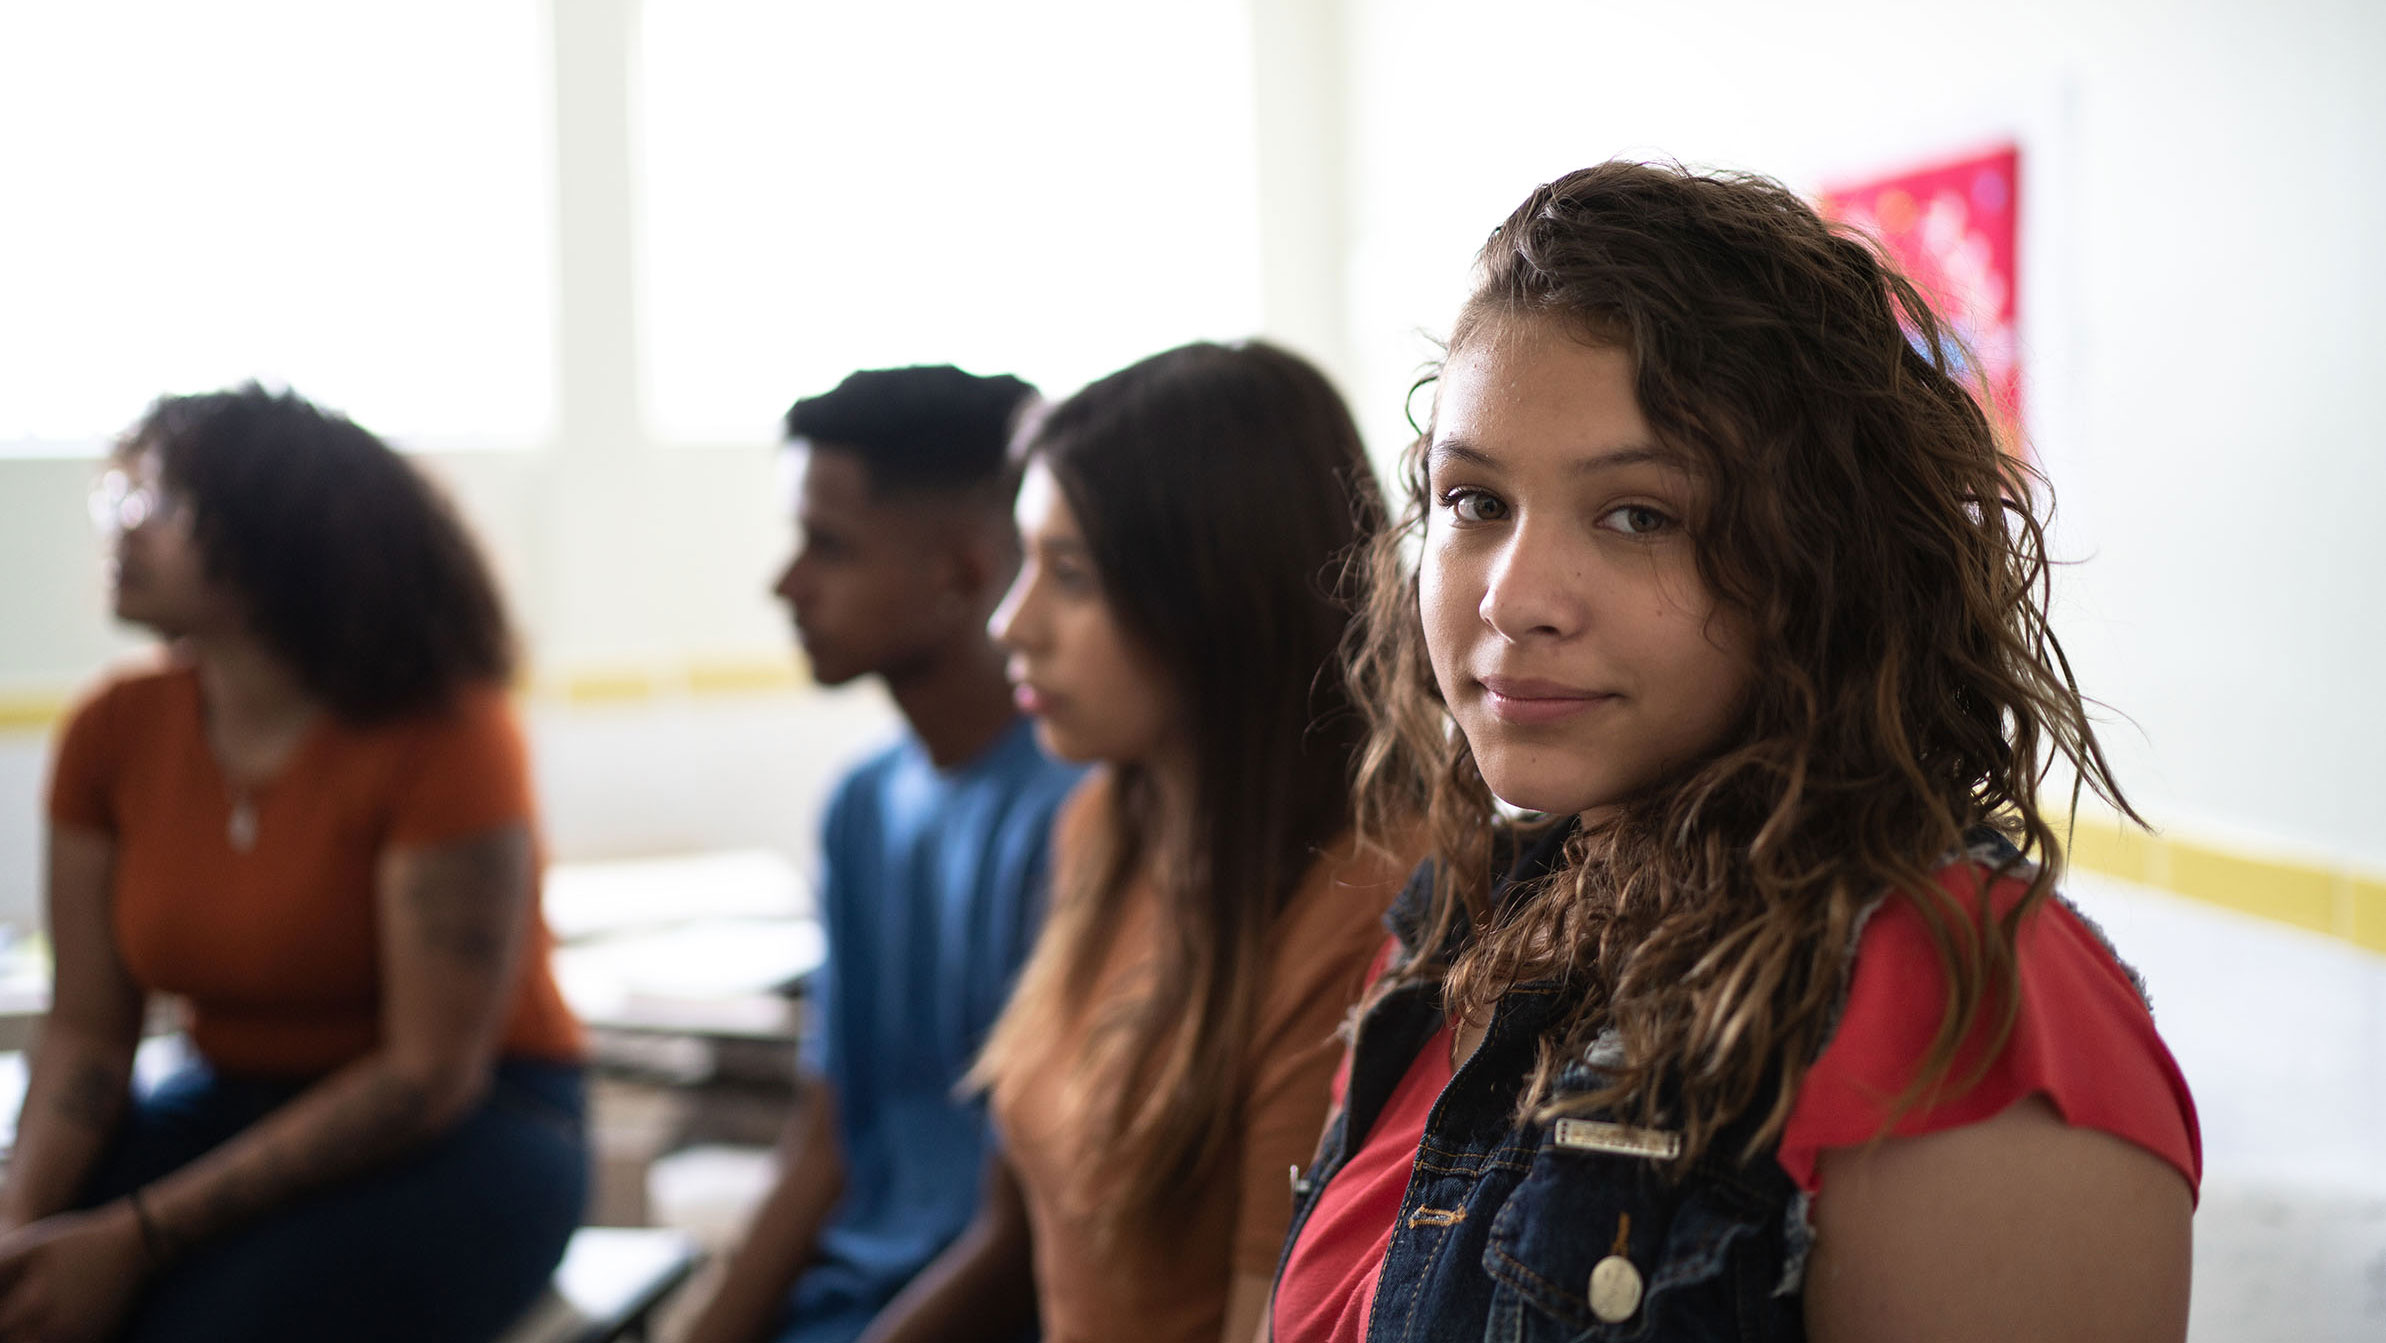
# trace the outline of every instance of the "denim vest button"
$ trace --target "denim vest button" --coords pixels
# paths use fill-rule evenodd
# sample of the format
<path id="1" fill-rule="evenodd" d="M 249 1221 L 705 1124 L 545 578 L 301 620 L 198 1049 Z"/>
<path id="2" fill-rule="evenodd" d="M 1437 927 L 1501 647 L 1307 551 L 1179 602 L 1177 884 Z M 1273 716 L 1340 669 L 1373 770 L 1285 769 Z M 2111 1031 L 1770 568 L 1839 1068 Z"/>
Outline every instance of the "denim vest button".
<path id="1" fill-rule="evenodd" d="M 1603 1323 L 1617 1323 L 1628 1319 L 1636 1312 L 1643 1294 L 1642 1274 L 1625 1256 L 1611 1254 L 1597 1262 L 1590 1275 L 1588 1297 L 1592 1311 Z"/>

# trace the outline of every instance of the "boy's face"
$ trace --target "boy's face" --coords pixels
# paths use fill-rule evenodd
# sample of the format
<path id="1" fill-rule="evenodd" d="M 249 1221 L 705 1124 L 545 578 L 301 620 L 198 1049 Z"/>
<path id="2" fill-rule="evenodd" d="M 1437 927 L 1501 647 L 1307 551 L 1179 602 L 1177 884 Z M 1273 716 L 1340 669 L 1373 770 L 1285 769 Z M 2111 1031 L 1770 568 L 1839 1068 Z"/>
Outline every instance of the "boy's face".
<path id="1" fill-rule="evenodd" d="M 789 606 L 799 642 L 819 683 L 834 686 L 873 673 L 899 678 L 908 670 L 935 661 L 950 644 L 956 621 L 976 626 L 966 595 L 948 519 L 931 501 L 876 496 L 862 459 L 831 444 L 791 449 L 795 469 L 794 510 L 798 547 L 772 590 Z"/>
<path id="2" fill-rule="evenodd" d="M 1593 813 L 1620 802 L 1717 745 L 1736 714 L 1751 678 L 1750 640 L 1741 617 L 1719 605 L 1701 578 L 1688 525 L 1702 503 L 1702 487 L 1656 439 L 1637 405 L 1631 356 L 1617 348 L 1586 345 L 1544 322 L 1512 319 L 1493 322 L 1449 356 L 1439 384 L 1433 440 L 1428 447 L 1428 521 L 1420 568 L 1420 609 L 1438 685 L 1493 794 L 1516 806 L 1547 813 Z"/>

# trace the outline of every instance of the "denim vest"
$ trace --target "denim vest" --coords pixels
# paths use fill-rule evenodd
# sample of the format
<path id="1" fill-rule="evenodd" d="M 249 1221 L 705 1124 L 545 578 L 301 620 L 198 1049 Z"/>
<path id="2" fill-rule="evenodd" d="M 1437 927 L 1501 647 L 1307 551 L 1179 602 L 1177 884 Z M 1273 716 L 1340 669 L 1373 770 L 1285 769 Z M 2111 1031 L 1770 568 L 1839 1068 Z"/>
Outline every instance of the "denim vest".
<path id="1" fill-rule="evenodd" d="M 1432 1107 L 1376 1291 L 1367 1339 L 1372 1343 L 1496 1340 L 1500 1343 L 1803 1339 L 1803 1267 L 1812 1237 L 1804 1197 L 1768 1150 L 1746 1164 L 1736 1160 L 1754 1118 L 1724 1129 L 1687 1174 L 1629 1148 L 1661 1136 L 1647 1129 L 1516 1122 L 1518 1095 L 1532 1069 L 1538 1034 L 1563 1006 L 1557 984 L 1514 987 L 1502 998 L 1484 1038 Z M 1437 988 L 1408 984 L 1371 1006 L 1357 1026 L 1345 1104 L 1330 1125 L 1310 1170 L 1296 1175 L 1287 1254 L 1326 1184 L 1364 1137 L 1417 1056 L 1445 1023 Z M 1431 868 L 1415 873 L 1385 921 L 1412 955 L 1431 901 Z M 1502 888 L 1537 875 L 1558 857 L 1568 826 L 1529 842 Z M 1561 1090 L 1575 1093 L 1599 1087 L 1602 1042 L 1562 1071 Z"/>

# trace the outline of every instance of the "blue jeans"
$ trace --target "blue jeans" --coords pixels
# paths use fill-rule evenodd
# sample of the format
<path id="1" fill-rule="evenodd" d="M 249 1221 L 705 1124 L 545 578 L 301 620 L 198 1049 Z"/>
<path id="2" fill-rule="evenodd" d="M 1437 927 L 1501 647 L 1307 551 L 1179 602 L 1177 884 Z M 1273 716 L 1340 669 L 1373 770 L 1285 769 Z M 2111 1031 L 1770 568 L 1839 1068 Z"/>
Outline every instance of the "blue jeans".
<path id="1" fill-rule="evenodd" d="M 774 1332 L 768 1335 L 772 1343 L 851 1343 L 866 1330 L 893 1295 L 837 1264 L 817 1264 L 806 1270 L 786 1297 Z"/>
<path id="2" fill-rule="evenodd" d="M 315 1343 L 329 1339 L 480 1343 L 495 1337 L 537 1298 L 579 1222 L 587 1194 L 584 1078 L 577 1066 L 509 1059 L 498 1064 L 489 1097 L 455 1128 L 387 1165 L 308 1195 L 227 1236 L 198 1246 L 151 1282 L 122 1336 L 126 1343 Z M 85 1189 L 86 1207 L 118 1197 L 188 1164 L 294 1098 L 310 1083 L 222 1076 L 195 1062 L 135 1102 Z"/>

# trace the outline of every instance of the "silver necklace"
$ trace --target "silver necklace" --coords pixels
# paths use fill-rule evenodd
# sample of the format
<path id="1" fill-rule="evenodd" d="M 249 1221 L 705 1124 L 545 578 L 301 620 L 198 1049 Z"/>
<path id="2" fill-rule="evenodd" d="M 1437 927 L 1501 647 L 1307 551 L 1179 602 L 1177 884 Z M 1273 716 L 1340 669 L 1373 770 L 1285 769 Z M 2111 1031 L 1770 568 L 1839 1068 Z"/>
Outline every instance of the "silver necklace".
<path id="1" fill-rule="evenodd" d="M 253 850 L 258 836 L 258 812 L 253 794 L 246 788 L 228 784 L 230 806 L 226 832 L 229 845 L 235 852 L 244 854 Z"/>

